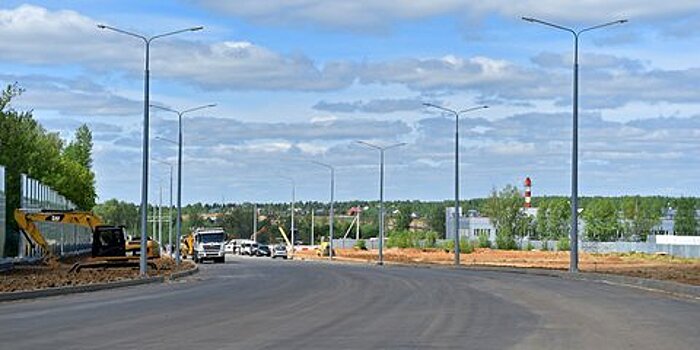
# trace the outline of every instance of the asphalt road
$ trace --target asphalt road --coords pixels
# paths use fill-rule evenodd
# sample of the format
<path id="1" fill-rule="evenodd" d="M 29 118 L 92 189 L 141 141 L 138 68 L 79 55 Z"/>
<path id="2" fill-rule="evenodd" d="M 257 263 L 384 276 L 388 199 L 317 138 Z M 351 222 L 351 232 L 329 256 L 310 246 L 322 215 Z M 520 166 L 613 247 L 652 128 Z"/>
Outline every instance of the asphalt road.
<path id="1" fill-rule="evenodd" d="M 28 301 L 0 303 L 0 348 L 7 349 L 521 349 L 700 349 L 700 303 L 630 288 L 597 283 L 509 273 L 464 270 L 365 266 L 271 260 L 260 258 L 236 258 L 224 265 L 202 265 L 200 273 L 180 281 Z"/>

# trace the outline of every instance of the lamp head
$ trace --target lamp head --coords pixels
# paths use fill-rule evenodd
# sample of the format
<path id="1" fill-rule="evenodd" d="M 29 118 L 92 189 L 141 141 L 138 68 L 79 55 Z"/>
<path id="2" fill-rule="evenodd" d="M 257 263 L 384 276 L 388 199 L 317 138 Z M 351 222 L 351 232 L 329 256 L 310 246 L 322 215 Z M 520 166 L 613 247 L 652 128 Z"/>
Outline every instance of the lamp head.
<path id="1" fill-rule="evenodd" d="M 102 24 L 97 24 L 97 27 L 100 29 L 106 29 L 106 25 Z"/>
<path id="2" fill-rule="evenodd" d="M 201 26 L 197 26 L 199 27 L 195 27 L 188 29 L 191 31 L 198 31 L 203 29 L 205 27 Z"/>

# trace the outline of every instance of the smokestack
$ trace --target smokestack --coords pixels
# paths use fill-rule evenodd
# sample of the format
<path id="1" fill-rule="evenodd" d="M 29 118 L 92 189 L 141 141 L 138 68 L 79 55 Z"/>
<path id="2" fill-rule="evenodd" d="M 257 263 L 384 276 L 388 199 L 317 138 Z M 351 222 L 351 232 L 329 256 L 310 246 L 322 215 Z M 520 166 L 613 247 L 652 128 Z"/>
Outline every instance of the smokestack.
<path id="1" fill-rule="evenodd" d="M 532 182 L 530 178 L 528 177 L 527 176 L 524 182 L 525 187 L 525 191 L 524 195 L 525 199 L 524 207 L 526 208 L 530 208 L 531 206 L 531 188 Z"/>

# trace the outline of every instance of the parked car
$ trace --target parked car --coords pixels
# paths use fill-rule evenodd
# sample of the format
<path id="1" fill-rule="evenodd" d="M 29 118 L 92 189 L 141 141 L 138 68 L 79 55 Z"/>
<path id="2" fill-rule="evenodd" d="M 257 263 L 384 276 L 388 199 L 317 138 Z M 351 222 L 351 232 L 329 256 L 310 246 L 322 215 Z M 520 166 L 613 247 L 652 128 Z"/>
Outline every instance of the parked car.
<path id="1" fill-rule="evenodd" d="M 225 253 L 228 254 L 234 254 L 236 249 L 236 243 L 237 243 L 235 239 L 232 239 L 225 244 Z"/>
<path id="2" fill-rule="evenodd" d="M 258 243 L 247 243 L 247 242 L 241 244 L 240 253 L 241 255 L 245 255 L 254 256 L 256 251 L 259 247 Z"/>
<path id="3" fill-rule="evenodd" d="M 261 257 L 269 257 L 271 256 L 271 252 L 269 247 L 266 245 L 259 245 L 256 250 L 255 253 L 256 256 Z"/>
<path id="4" fill-rule="evenodd" d="M 276 258 L 281 257 L 279 258 L 287 259 L 287 247 L 283 245 L 277 245 L 273 247 L 272 255 L 272 259 Z"/>

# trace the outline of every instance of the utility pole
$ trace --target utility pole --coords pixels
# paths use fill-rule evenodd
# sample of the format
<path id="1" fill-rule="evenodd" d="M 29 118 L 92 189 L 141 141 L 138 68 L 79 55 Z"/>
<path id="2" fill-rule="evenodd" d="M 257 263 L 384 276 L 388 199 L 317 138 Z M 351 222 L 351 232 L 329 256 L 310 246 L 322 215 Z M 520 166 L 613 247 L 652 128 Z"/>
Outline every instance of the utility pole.
<path id="1" fill-rule="evenodd" d="M 257 226 L 258 212 L 257 205 L 258 204 L 254 203 L 253 218 L 253 232 L 252 236 L 254 241 L 257 241 Z"/>
<path id="2" fill-rule="evenodd" d="M 163 190 L 162 181 L 159 181 L 159 198 L 158 219 L 158 238 L 157 238 L 159 249 L 162 247 L 162 198 Z"/>
<path id="3" fill-rule="evenodd" d="M 315 216 L 315 210 L 312 206 L 311 213 L 311 241 L 310 245 L 313 246 L 315 245 L 314 229 L 315 221 L 314 222 Z"/>

